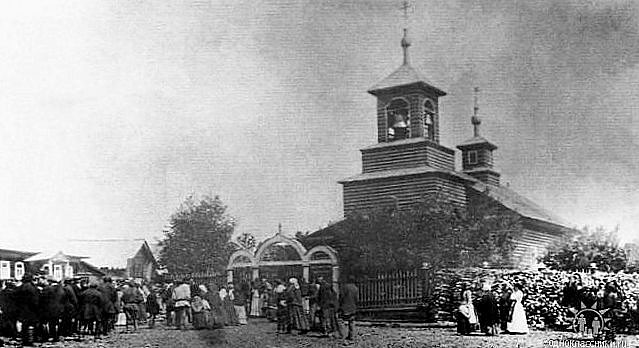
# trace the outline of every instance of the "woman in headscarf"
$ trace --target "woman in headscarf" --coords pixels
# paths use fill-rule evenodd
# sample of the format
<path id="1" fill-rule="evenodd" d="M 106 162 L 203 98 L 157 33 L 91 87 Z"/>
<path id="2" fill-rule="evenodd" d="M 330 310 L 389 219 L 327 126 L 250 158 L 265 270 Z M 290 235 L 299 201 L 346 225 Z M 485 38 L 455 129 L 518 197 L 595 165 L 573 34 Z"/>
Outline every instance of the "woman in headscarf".
<path id="1" fill-rule="evenodd" d="M 203 297 L 207 300 L 211 308 L 209 322 L 209 328 L 220 328 L 224 326 L 225 320 L 225 316 L 222 302 L 217 285 L 210 283 L 209 286 L 209 290 Z"/>
<path id="2" fill-rule="evenodd" d="M 233 304 L 234 296 L 234 291 L 232 283 L 228 283 L 227 288 L 223 287 L 220 290 L 220 298 L 222 299 L 223 307 L 225 315 L 225 325 L 239 325 L 238 318 Z"/>
<path id="3" fill-rule="evenodd" d="M 304 334 L 308 332 L 309 329 L 307 320 L 303 310 L 303 305 L 301 291 L 297 278 L 289 278 L 289 286 L 287 290 L 287 304 L 290 321 L 289 323 L 290 327 L 288 331 L 290 332 L 291 329 L 298 329 L 300 334 Z"/>
<path id="4" fill-rule="evenodd" d="M 276 287 L 274 291 L 274 298 L 276 302 L 276 306 L 277 328 L 277 333 L 288 333 L 290 332 L 288 311 L 287 307 L 286 296 L 286 288 L 280 280 L 276 280 Z"/>
<path id="5" fill-rule="evenodd" d="M 261 315 L 260 291 L 261 283 L 257 280 L 259 279 L 255 279 L 251 285 L 251 295 L 250 314 L 248 314 L 252 317 L 260 317 Z"/>
<path id="6" fill-rule="evenodd" d="M 191 304 L 191 308 L 193 317 L 193 325 L 195 329 L 203 329 L 208 327 L 208 313 L 210 310 L 210 306 L 207 301 L 203 298 L 208 291 L 204 285 L 198 285 L 198 294 L 194 296 Z"/>

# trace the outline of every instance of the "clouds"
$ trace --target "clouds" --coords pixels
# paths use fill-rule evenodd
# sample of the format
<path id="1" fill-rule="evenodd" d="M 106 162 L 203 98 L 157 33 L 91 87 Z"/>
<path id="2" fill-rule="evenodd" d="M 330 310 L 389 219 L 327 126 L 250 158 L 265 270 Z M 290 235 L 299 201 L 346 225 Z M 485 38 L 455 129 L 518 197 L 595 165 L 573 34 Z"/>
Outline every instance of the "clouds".
<path id="1" fill-rule="evenodd" d="M 219 194 L 239 221 L 238 230 L 267 236 L 282 222 L 285 230 L 312 230 L 341 217 L 341 188 L 335 181 L 360 172 L 359 149 L 376 141 L 375 100 L 364 91 L 401 64 L 400 33 L 404 25 L 398 3 L 373 1 L 278 1 L 86 2 L 0 5 L 0 28 L 7 34 L 1 39 L 0 94 L 0 156 L 7 169 L 0 174 L 0 215 L 11 234 L 7 240 L 17 243 L 26 236 L 38 239 L 51 231 L 58 236 L 152 237 L 159 234 L 169 215 L 191 193 Z M 506 183 L 576 223 L 637 223 L 637 198 L 630 193 L 637 185 L 638 88 L 637 6 L 633 2 L 525 1 L 430 1 L 417 3 L 409 23 L 413 44 L 411 54 L 414 66 L 450 95 L 441 100 L 442 143 L 451 148 L 471 135 L 472 87 L 481 87 L 482 133 L 499 147 L 495 159 Z"/>

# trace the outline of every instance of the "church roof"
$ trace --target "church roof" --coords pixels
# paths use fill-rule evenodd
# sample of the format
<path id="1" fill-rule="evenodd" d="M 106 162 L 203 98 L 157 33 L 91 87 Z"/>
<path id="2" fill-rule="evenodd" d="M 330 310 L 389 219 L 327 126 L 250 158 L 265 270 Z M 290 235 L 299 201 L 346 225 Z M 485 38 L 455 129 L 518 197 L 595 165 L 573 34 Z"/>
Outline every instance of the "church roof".
<path id="1" fill-rule="evenodd" d="M 428 173 L 442 173 L 450 175 L 466 181 L 472 189 L 487 195 L 509 209 L 525 217 L 565 227 L 569 227 L 570 223 L 529 199 L 521 195 L 507 187 L 487 184 L 469 175 L 456 171 L 443 170 L 427 166 L 418 166 L 420 167 L 405 168 L 375 172 L 364 173 L 347 178 L 338 182 L 342 184 L 369 180 L 382 179 L 403 176 L 416 175 Z"/>
<path id="2" fill-rule="evenodd" d="M 374 95 L 383 90 L 401 86 L 405 86 L 414 84 L 418 84 L 420 87 L 432 90 L 439 96 L 443 96 L 447 93 L 434 86 L 409 64 L 405 63 L 387 77 L 376 84 L 367 91 Z"/>
<path id="3" fill-rule="evenodd" d="M 477 182 L 470 187 L 475 190 L 483 193 L 495 200 L 507 208 L 517 213 L 522 216 L 529 218 L 546 222 L 565 227 L 569 227 L 570 223 L 557 215 L 546 209 L 529 199 L 521 195 L 507 187 L 491 185 L 475 180 Z"/>
<path id="4" fill-rule="evenodd" d="M 456 172 L 439 169 L 424 165 L 423 166 L 380 171 L 364 173 L 353 176 L 339 181 L 340 184 L 362 181 L 369 180 L 390 178 L 395 177 L 402 176 L 415 175 L 427 173 L 439 173 L 456 174 Z"/>
<path id="5" fill-rule="evenodd" d="M 486 139 L 478 135 L 477 135 L 463 142 L 456 147 L 460 149 L 471 147 L 473 147 L 479 145 L 487 145 L 493 150 L 497 148 L 498 147 Z"/>

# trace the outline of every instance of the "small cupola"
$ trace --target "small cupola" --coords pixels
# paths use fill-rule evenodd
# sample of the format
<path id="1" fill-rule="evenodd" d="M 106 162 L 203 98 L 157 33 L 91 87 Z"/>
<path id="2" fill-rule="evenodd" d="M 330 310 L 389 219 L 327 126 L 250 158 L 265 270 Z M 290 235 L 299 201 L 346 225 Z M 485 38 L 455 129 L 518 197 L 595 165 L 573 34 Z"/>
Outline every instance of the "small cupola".
<path id="1" fill-rule="evenodd" d="M 483 182 L 497 186 L 499 185 L 500 174 L 493 169 L 493 151 L 497 149 L 497 146 L 487 140 L 480 135 L 480 130 L 481 120 L 478 114 L 479 109 L 478 104 L 478 95 L 479 89 L 475 87 L 474 106 L 473 116 L 471 118 L 471 123 L 473 126 L 473 137 L 465 141 L 456 147 L 462 152 L 462 171 L 467 174 Z"/>

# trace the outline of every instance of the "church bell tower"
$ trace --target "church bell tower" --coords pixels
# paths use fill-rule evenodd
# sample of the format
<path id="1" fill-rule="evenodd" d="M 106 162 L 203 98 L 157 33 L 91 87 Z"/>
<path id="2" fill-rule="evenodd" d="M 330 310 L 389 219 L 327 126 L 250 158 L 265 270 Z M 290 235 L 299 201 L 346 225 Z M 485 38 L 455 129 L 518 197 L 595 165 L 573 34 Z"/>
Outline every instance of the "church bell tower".
<path id="1" fill-rule="evenodd" d="M 414 138 L 423 138 L 435 143 L 439 143 L 439 107 L 438 103 L 439 97 L 446 96 L 445 92 L 434 86 L 410 65 L 409 50 L 411 42 L 408 36 L 408 30 L 404 28 L 404 33 L 401 43 L 403 54 L 403 64 L 387 77 L 369 89 L 369 93 L 377 97 L 377 108 L 378 142 L 382 143 Z"/>
<path id="2" fill-rule="evenodd" d="M 455 166 L 455 151 L 440 144 L 439 133 L 439 98 L 447 95 L 444 91 L 436 87 L 425 78 L 411 65 L 409 51 L 411 44 L 407 29 L 404 29 L 402 38 L 400 42 L 403 53 L 403 63 L 393 72 L 368 90 L 377 100 L 377 143 L 360 150 L 362 154 L 362 173 L 340 181 L 343 186 L 345 216 L 351 213 L 387 205 L 392 205 L 401 209 L 415 203 L 428 194 L 444 191 L 450 200 L 461 204 L 465 203 L 463 180 L 454 174 Z"/>

